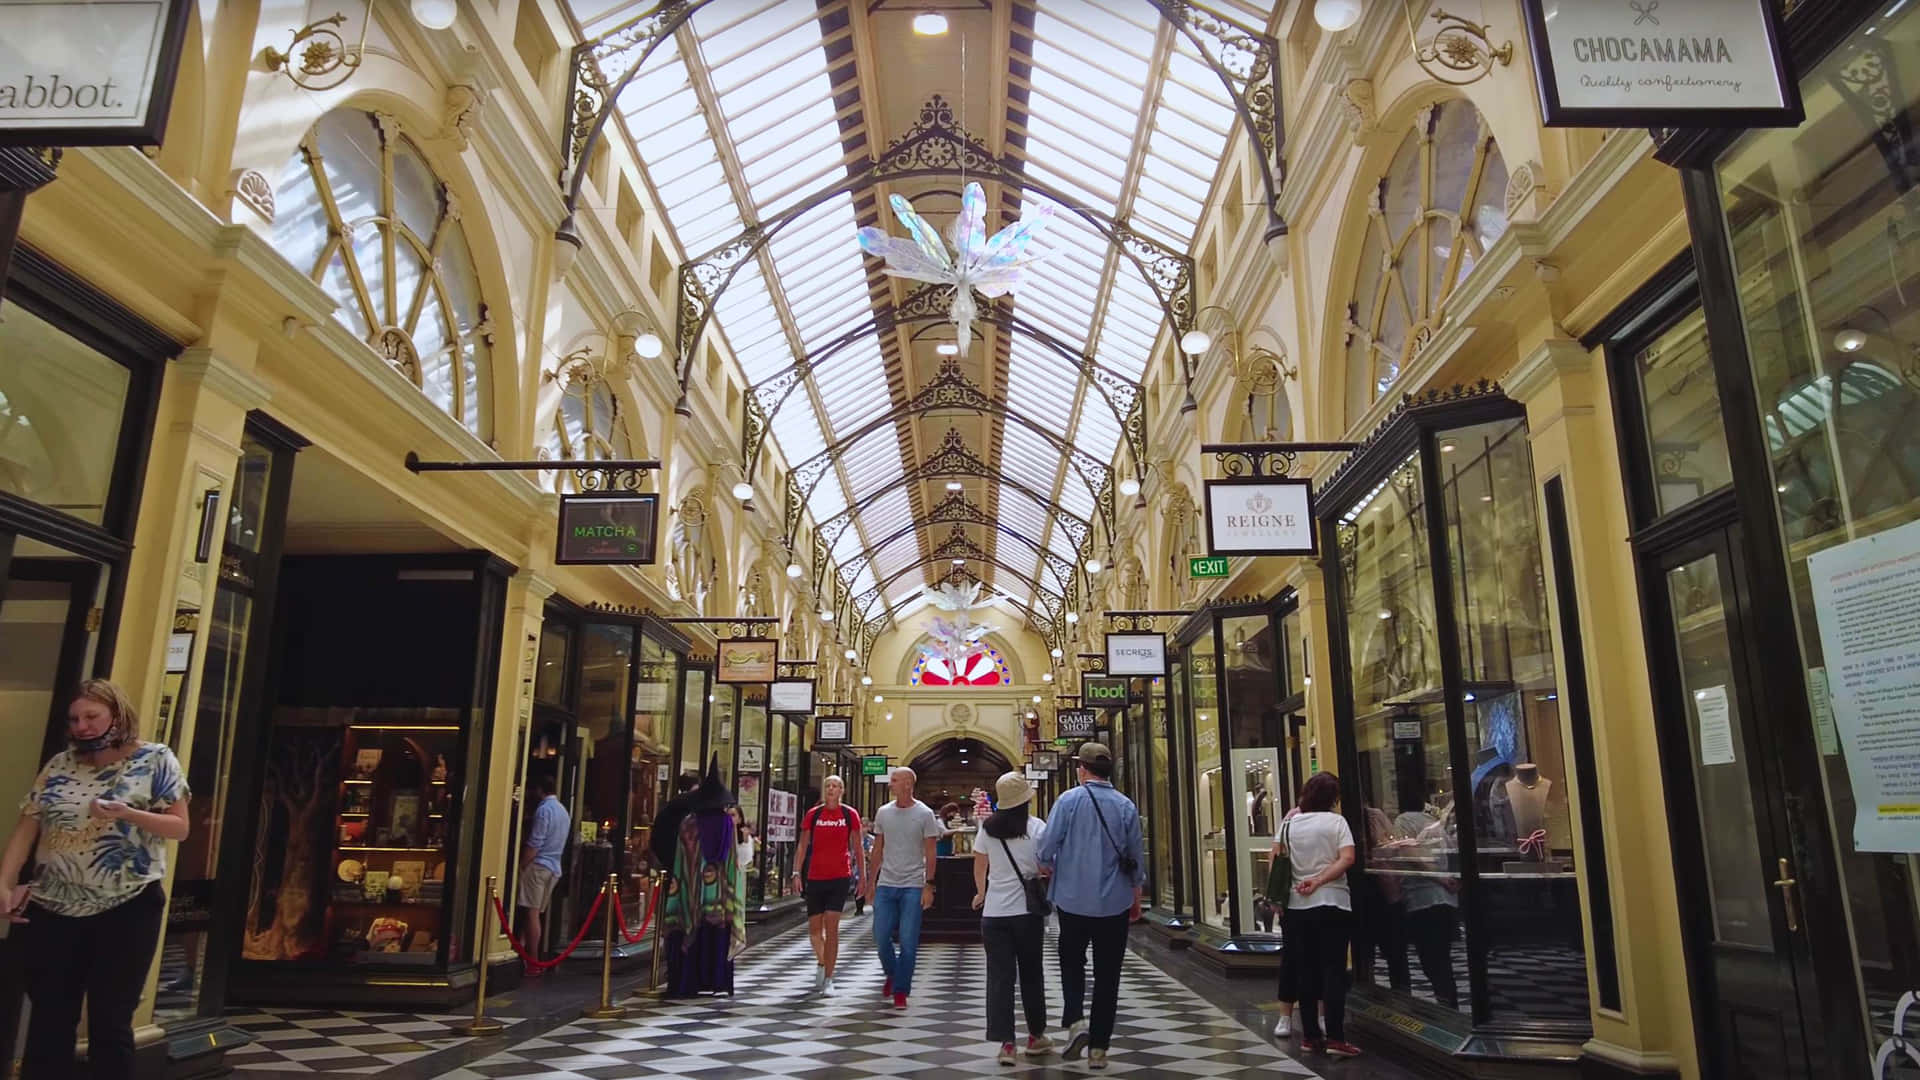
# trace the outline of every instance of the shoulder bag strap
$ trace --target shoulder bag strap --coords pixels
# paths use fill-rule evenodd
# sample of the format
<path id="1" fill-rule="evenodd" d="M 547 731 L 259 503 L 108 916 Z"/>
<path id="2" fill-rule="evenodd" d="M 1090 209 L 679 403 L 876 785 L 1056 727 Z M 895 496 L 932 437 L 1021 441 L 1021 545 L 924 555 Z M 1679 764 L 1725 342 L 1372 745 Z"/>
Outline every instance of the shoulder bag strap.
<path id="1" fill-rule="evenodd" d="M 1000 836 L 998 839 L 1017 877 L 1021 882 L 1024 890 L 1027 885 L 1027 880 L 1019 868 L 1018 863 L 1007 842 L 1006 838 Z"/>
<path id="2" fill-rule="evenodd" d="M 1116 857 L 1124 857 L 1125 853 L 1114 840 L 1105 822 L 1104 817 L 1099 807 L 1099 800 L 1094 796 L 1092 787 L 1083 788 L 1086 793 L 1087 800 L 1092 803 L 1096 817 L 1099 822 L 1101 829 L 1116 853 Z"/>

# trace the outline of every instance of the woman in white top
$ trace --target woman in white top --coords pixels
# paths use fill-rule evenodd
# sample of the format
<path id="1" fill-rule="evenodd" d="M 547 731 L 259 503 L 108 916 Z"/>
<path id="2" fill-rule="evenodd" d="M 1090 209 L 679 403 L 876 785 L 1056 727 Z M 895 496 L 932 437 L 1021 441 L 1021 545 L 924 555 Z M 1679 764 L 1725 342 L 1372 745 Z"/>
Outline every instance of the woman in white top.
<path id="1" fill-rule="evenodd" d="M 1024 881 L 1040 881 L 1037 845 L 1045 830 L 1045 822 L 1029 813 L 1034 790 L 1019 772 L 1006 772 L 996 782 L 997 811 L 983 822 L 974 853 L 974 909 L 982 911 L 982 937 L 987 956 L 987 1038 L 1000 1044 L 998 1060 L 1002 1066 L 1016 1066 L 1013 1002 L 1016 971 L 1029 1032 L 1024 1052 L 1033 1057 L 1051 1052 L 1054 1044 L 1045 1036 L 1046 1016 L 1043 958 L 1045 917 L 1029 913 Z"/>
<path id="2" fill-rule="evenodd" d="M 1293 885 L 1285 921 L 1285 962 L 1296 981 L 1303 1049 L 1344 1057 L 1356 1057 L 1361 1051 L 1343 1038 L 1347 952 L 1352 930 L 1352 902 L 1346 875 L 1355 858 L 1354 838 L 1346 819 L 1335 811 L 1341 789 L 1335 775 L 1323 772 L 1312 776 L 1303 787 L 1297 814 L 1287 820 L 1273 847 L 1274 854 L 1289 856 Z M 1321 1031 L 1321 1003 L 1324 1002 L 1325 1032 Z"/>

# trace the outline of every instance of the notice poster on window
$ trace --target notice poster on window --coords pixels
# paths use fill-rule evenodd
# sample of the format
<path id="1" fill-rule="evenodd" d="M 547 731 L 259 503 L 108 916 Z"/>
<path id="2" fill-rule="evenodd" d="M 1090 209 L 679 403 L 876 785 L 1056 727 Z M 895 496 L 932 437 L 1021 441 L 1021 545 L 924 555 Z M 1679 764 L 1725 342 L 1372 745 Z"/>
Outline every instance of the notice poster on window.
<path id="1" fill-rule="evenodd" d="M 791 842 L 797 839 L 798 794 L 772 789 L 768 790 L 768 826 L 767 839 L 774 842 Z"/>
<path id="2" fill-rule="evenodd" d="M 1698 724 L 1698 742 L 1701 764 L 1706 766 L 1735 764 L 1736 755 L 1731 723 L 1729 700 L 1725 685 L 1702 688 L 1694 692 L 1694 703 Z"/>
<path id="3" fill-rule="evenodd" d="M 1850 778 L 1856 807 L 1854 838 L 1856 850 L 1903 853 L 1920 851 L 1920 521 L 1813 554 L 1808 561 L 1831 712 Z"/>

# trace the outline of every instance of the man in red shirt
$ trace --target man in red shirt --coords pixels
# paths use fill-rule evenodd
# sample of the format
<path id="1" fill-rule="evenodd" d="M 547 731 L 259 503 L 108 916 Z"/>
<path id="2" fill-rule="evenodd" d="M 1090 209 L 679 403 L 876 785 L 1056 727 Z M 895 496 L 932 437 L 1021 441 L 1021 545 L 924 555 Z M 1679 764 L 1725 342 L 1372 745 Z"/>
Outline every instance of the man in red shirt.
<path id="1" fill-rule="evenodd" d="M 852 859 L 862 828 L 858 812 L 842 804 L 845 783 L 839 776 L 828 776 L 822 784 L 823 803 L 808 810 L 799 824 L 801 847 L 794 876 L 796 888 L 804 888 L 812 947 L 817 961 L 815 990 L 832 994 L 839 942 L 839 924 L 851 888 Z"/>

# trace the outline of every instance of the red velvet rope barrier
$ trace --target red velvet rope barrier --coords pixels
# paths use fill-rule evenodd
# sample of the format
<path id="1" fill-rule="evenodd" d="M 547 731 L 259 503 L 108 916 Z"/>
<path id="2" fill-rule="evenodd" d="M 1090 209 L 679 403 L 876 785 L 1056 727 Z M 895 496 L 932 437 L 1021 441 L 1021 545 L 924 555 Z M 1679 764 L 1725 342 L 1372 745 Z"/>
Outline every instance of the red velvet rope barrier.
<path id="1" fill-rule="evenodd" d="M 647 931 L 653 920 L 660 898 L 660 888 L 657 884 L 647 906 L 646 916 L 639 930 L 633 934 L 627 934 L 623 910 L 617 891 L 614 896 L 615 923 L 620 929 L 620 934 L 628 944 L 639 944 L 644 941 Z"/>
<path id="2" fill-rule="evenodd" d="M 556 967 L 576 950 L 593 927 L 595 915 L 599 912 L 607 894 L 604 888 L 598 893 L 590 910 L 582 921 L 580 930 L 567 948 L 551 960 L 541 961 L 529 955 L 522 944 L 512 933 L 507 913 L 498 897 L 493 899 L 502 932 L 508 937 L 510 943 L 525 965 L 532 972 L 543 972 Z"/>

